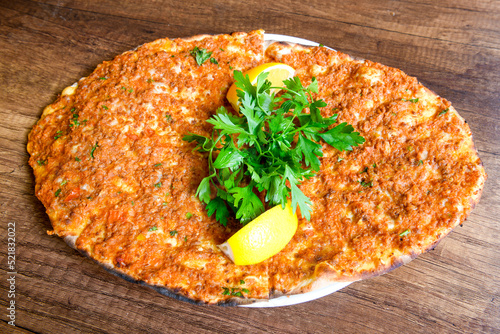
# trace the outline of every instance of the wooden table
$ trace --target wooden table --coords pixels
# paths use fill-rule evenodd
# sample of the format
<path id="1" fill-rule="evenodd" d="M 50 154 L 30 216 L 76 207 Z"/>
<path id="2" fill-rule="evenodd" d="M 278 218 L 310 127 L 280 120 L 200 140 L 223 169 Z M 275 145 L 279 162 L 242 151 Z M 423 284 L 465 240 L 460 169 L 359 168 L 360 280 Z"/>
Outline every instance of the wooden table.
<path id="1" fill-rule="evenodd" d="M 500 148 L 500 2 L 459 0 L 357 1 L 226 1 L 209 2 L 175 1 L 102 0 L 93 2 L 61 0 L 56 1 L 0 0 L 0 203 L 1 313 L 0 332 L 84 333 L 209 333 L 317 333 L 348 332 L 419 333 L 444 332 L 457 333 L 500 332 L 500 208 L 499 204 Z M 99 63 L 143 43 L 162 37 L 183 37 L 204 33 L 211 34 L 250 30 L 263 27 L 268 33 L 286 34 L 317 41 L 352 55 L 400 68 L 442 96 L 452 101 L 456 109 L 469 123 L 474 135 L 475 143 L 489 176 L 481 201 L 462 228 L 458 228 L 434 250 L 421 256 L 409 264 L 383 276 L 355 283 L 332 295 L 310 302 L 282 308 L 258 309 L 195 306 L 163 296 L 147 288 L 124 281 L 108 273 L 70 248 L 61 239 L 45 234 L 51 226 L 42 204 L 34 197 L 34 182 L 26 151 L 27 135 L 41 114 L 43 107 L 52 102 L 61 90 L 92 71 Z M 15 223 L 15 299 L 7 297 L 10 290 L 7 235 L 9 223 Z M 7 325 L 10 301 L 15 300 L 15 327 Z"/>

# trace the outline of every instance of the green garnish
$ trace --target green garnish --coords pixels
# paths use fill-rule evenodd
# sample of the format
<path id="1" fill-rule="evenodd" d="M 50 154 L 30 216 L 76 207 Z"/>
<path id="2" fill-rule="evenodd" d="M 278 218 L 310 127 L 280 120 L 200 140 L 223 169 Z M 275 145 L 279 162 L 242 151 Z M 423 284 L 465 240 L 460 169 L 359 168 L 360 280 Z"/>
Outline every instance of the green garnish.
<path id="1" fill-rule="evenodd" d="M 109 78 L 105 77 L 101 77 L 98 79 L 102 80 L 106 80 Z"/>
<path id="2" fill-rule="evenodd" d="M 56 133 L 56 136 L 54 136 L 55 141 L 56 140 L 61 137 L 63 132 L 62 130 L 58 130 Z"/>
<path id="3" fill-rule="evenodd" d="M 324 47 L 324 45 L 323 44 L 319 44 L 319 47 Z"/>
<path id="4" fill-rule="evenodd" d="M 158 163 L 153 166 L 156 167 L 162 166 L 162 163 Z"/>
<path id="5" fill-rule="evenodd" d="M 75 156 L 75 161 L 79 162 L 82 160 L 80 158 L 76 157 Z"/>
<path id="6" fill-rule="evenodd" d="M 43 160 L 37 160 L 38 165 L 40 165 L 41 166 L 46 164 L 47 163 L 47 159 Z"/>
<path id="7" fill-rule="evenodd" d="M 75 127 L 80 125 L 80 123 L 78 119 L 79 117 L 78 113 L 73 113 L 72 118 L 70 120 L 70 125 L 68 126 L 73 127 Z M 74 111 L 74 108 L 72 108 L 71 111 Z"/>
<path id="8" fill-rule="evenodd" d="M 62 189 L 59 188 L 55 193 L 55 197 L 59 197 L 60 193 L 61 193 Z"/>
<path id="9" fill-rule="evenodd" d="M 449 110 L 449 108 L 448 108 L 444 110 L 439 113 L 438 116 L 440 116 L 447 113 Z"/>
<path id="10" fill-rule="evenodd" d="M 99 148 L 98 142 L 96 142 L 96 144 L 92 147 L 91 152 L 90 154 L 92 159 L 94 159 L 94 153 L 97 148 L 98 146 Z"/>
<path id="11" fill-rule="evenodd" d="M 159 188 L 163 185 L 161 184 L 163 183 L 159 182 L 155 184 L 154 183 L 154 187 Z"/>
<path id="12" fill-rule="evenodd" d="M 110 110 L 109 109 L 106 105 L 102 105 L 102 108 L 106 110 Z"/>
<path id="13" fill-rule="evenodd" d="M 171 115 L 167 113 L 165 116 L 166 120 L 166 121 L 170 122 L 172 120 L 172 116 Z"/>
<path id="14" fill-rule="evenodd" d="M 408 235 L 410 232 L 408 229 L 398 235 L 400 236 L 401 237 Z"/>
<path id="15" fill-rule="evenodd" d="M 248 289 L 241 288 L 243 289 L 237 288 L 231 288 L 223 287 L 223 291 L 222 293 L 223 295 L 227 295 L 241 297 L 243 296 L 242 292 L 247 293 L 248 295 L 249 291 Z"/>
<path id="16" fill-rule="evenodd" d="M 185 215 L 186 219 L 188 219 L 192 218 L 193 214 L 189 212 L 185 214 L 187 215 L 186 216 Z"/>
<path id="17" fill-rule="evenodd" d="M 419 160 L 418 163 L 419 167 L 421 165 L 423 165 L 423 160 Z"/>
<path id="18" fill-rule="evenodd" d="M 172 230 L 169 232 L 170 236 L 174 237 L 172 236 L 175 236 L 178 232 L 176 230 Z"/>
<path id="19" fill-rule="evenodd" d="M 209 52 L 205 49 L 200 49 L 196 46 L 193 50 L 190 51 L 190 53 L 195 59 L 198 65 L 201 66 L 204 62 L 210 58 L 213 52 Z"/>
<path id="20" fill-rule="evenodd" d="M 323 141 L 341 151 L 349 151 L 365 141 L 354 128 L 346 123 L 333 125 L 337 120 L 337 114 L 324 118 L 319 110 L 327 104 L 322 100 L 316 100 L 312 94 L 318 92 L 318 84 L 315 77 L 306 89 L 297 77 L 285 81 L 284 94 L 278 97 L 271 93 L 271 83 L 266 80 L 267 73 L 263 73 L 258 76 L 255 87 L 240 71 L 234 71 L 240 105 L 240 117 L 230 113 L 223 107 L 217 109 L 216 114 L 206 122 L 215 126 L 211 138 L 191 133 L 185 136 L 184 140 L 197 143 L 195 150 L 208 153 L 209 165 L 209 175 L 203 179 L 195 193 L 206 205 L 208 216 L 215 214 L 215 219 L 225 226 L 231 211 L 242 224 L 246 224 L 264 211 L 264 205 L 255 192 L 266 191 L 265 201 L 273 205 L 285 205 L 290 196 L 294 213 L 298 205 L 304 218 L 310 219 L 312 201 L 302 193 L 298 186 L 302 180 L 311 178 L 320 168 L 320 161 L 317 157 L 323 156 L 321 143 Z M 215 198 L 211 199 L 211 184 L 215 186 Z"/>
<path id="21" fill-rule="evenodd" d="M 210 60 L 211 63 L 218 65 L 219 64 L 217 60 L 215 58 L 211 57 Z"/>
<path id="22" fill-rule="evenodd" d="M 417 103 L 419 100 L 419 98 L 405 99 L 403 97 L 402 101 L 406 101 L 414 103 Z"/>
<path id="23" fill-rule="evenodd" d="M 154 226 L 150 228 L 149 229 L 148 231 L 152 232 L 150 231 L 155 231 L 159 229 L 155 226 Z"/>
<path id="24" fill-rule="evenodd" d="M 368 182 L 362 181 L 358 181 L 362 186 L 366 188 L 367 187 L 372 187 L 373 185 L 373 181 Z"/>
<path id="25" fill-rule="evenodd" d="M 66 185 L 68 181 L 66 180 L 65 180 L 61 182 L 60 185 L 61 186 L 65 185 L 65 183 Z"/>

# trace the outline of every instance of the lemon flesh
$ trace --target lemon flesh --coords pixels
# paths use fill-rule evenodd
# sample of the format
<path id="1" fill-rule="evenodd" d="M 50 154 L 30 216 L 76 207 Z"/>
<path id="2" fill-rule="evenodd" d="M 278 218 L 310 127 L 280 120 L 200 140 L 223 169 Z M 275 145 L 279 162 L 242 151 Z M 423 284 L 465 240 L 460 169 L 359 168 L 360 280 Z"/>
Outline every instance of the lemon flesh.
<path id="1" fill-rule="evenodd" d="M 256 84 L 257 78 L 260 74 L 266 72 L 268 73 L 267 80 L 271 82 L 272 87 L 284 87 L 283 81 L 290 78 L 294 76 L 295 70 L 288 65 L 281 63 L 265 63 L 249 70 L 243 73 L 244 76 L 248 75 L 250 82 L 254 85 Z M 239 109 L 239 103 L 237 93 L 237 87 L 234 82 L 228 91 L 226 97 L 236 111 L 240 110 Z M 276 92 L 277 90 L 272 91 Z"/>
<path id="2" fill-rule="evenodd" d="M 249 265 L 259 263 L 273 256 L 283 249 L 290 241 L 297 230 L 298 222 L 297 216 L 293 211 L 289 202 L 283 210 L 280 204 L 265 212 L 242 228 L 219 247 L 236 265 Z"/>

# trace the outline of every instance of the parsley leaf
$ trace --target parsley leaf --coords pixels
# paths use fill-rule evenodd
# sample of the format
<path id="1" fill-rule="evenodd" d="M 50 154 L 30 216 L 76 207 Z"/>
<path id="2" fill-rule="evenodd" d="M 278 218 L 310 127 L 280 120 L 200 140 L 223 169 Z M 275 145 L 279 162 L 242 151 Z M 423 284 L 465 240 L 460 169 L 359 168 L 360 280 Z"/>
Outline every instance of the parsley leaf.
<path id="1" fill-rule="evenodd" d="M 190 53 L 195 59 L 198 65 L 200 66 L 206 61 L 210 58 L 213 52 L 209 52 L 205 49 L 200 49 L 196 46 L 193 50 L 190 51 Z"/>
<path id="2" fill-rule="evenodd" d="M 297 76 L 285 81 L 284 93 L 276 97 L 270 82 L 266 79 L 267 73 L 260 74 L 253 86 L 248 76 L 239 71 L 233 71 L 241 113 L 237 116 L 221 106 L 207 122 L 213 125 L 213 136 L 207 137 L 191 133 L 184 136 L 184 140 L 195 144 L 194 150 L 208 153 L 209 175 L 203 178 L 197 189 L 196 196 L 206 204 L 207 214 L 226 226 L 231 215 L 245 225 L 266 210 L 263 201 L 271 205 L 285 205 L 287 201 L 291 201 L 294 212 L 299 208 L 302 216 L 309 220 L 311 216 L 312 202 L 299 188 L 301 182 L 312 177 L 320 170 L 323 141 L 341 151 L 349 151 L 365 141 L 355 129 L 346 123 L 337 124 L 337 114 L 324 118 L 320 109 L 327 106 L 323 100 L 315 99 L 313 94 L 318 93 L 318 81 L 314 78 L 306 88 Z M 259 194 L 265 194 L 264 201 Z"/>

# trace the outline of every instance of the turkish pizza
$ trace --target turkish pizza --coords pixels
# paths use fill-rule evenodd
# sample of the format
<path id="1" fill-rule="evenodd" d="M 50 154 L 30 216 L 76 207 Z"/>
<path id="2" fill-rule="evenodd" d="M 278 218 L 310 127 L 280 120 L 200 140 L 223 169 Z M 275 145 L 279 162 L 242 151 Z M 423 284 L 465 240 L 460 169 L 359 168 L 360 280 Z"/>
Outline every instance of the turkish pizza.
<path id="1" fill-rule="evenodd" d="M 434 246 L 455 227 L 463 222 L 479 199 L 486 175 L 475 149 L 469 127 L 447 100 L 440 97 L 400 70 L 369 61 L 356 60 L 345 54 L 321 46 L 313 47 L 290 43 L 265 41 L 263 31 L 212 36 L 203 35 L 182 39 L 160 39 L 124 53 L 99 65 L 93 73 L 63 90 L 55 102 L 45 108 L 41 118 L 30 133 L 27 147 L 36 182 L 35 193 L 45 207 L 53 228 L 49 233 L 62 237 L 71 246 L 119 276 L 151 287 L 164 294 L 184 300 L 210 304 L 246 304 L 285 295 L 308 292 L 336 282 L 349 282 L 382 274 L 409 261 Z M 347 122 L 365 139 L 363 144 L 344 152 L 324 143 L 320 169 L 316 175 L 302 182 L 298 187 L 311 201 L 310 220 L 299 215 L 297 232 L 285 248 L 269 259 L 254 265 L 236 266 L 218 247 L 242 226 L 232 218 L 225 226 L 207 213 L 206 205 L 196 196 L 197 188 L 209 171 L 207 155 L 195 149 L 196 144 L 183 140 L 187 133 L 210 137 L 215 129 L 207 121 L 222 106 L 236 114 L 225 98 L 236 71 L 245 71 L 267 62 L 277 62 L 290 65 L 304 86 L 317 82 L 318 88 L 314 96 L 328 104 L 321 111 L 323 117 L 338 115 L 338 122 Z"/>

